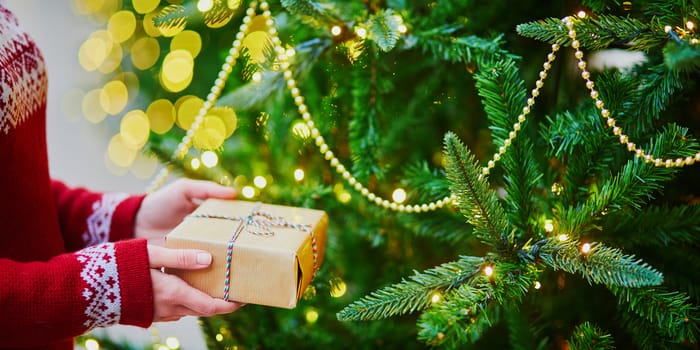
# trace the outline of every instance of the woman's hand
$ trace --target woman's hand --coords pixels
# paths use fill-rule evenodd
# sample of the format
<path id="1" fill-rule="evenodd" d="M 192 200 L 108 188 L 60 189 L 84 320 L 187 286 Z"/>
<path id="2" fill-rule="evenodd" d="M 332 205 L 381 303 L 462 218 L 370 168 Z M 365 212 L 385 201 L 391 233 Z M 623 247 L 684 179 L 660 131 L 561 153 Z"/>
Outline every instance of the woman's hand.
<path id="1" fill-rule="evenodd" d="M 204 199 L 211 198 L 232 199 L 236 194 L 235 189 L 217 184 L 213 182 L 187 179 L 180 179 L 145 197 L 137 214 L 135 222 L 134 234 L 135 238 L 147 238 L 150 244 L 164 245 L 164 236 L 182 221 L 186 215 L 190 214 Z"/>
<path id="2" fill-rule="evenodd" d="M 198 269 L 205 268 L 210 265 L 212 258 L 210 253 L 203 251 L 191 249 L 171 249 L 152 245 L 148 245 L 148 252 L 150 265 L 154 299 L 154 322 L 173 321 L 177 320 L 184 316 L 207 316 L 230 313 L 238 309 L 243 304 L 232 302 L 228 302 L 221 299 L 214 298 L 192 287 L 178 277 L 164 273 L 158 270 L 162 267 L 184 269 Z"/>

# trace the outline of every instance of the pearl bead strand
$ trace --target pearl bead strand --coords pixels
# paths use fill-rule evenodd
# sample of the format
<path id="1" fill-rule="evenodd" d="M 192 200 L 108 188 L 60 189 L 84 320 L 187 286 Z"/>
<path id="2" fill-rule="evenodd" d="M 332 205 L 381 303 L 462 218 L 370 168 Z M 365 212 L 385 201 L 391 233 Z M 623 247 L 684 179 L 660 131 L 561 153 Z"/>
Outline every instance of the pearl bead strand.
<path id="1" fill-rule="evenodd" d="M 252 1 L 249 6 L 244 17 L 227 56 L 207 97 L 186 134 L 176 148 L 171 158 L 174 159 L 182 159 L 189 151 L 192 145 L 194 135 L 199 128 L 206 115 L 209 111 L 216 103 L 236 62 L 236 60 L 240 54 L 240 47 L 243 39 L 248 31 L 248 25 L 256 15 L 257 1 Z M 170 173 L 170 166 L 165 166 L 159 172 L 147 188 L 148 193 L 153 192 L 164 185 Z"/>
<path id="2" fill-rule="evenodd" d="M 700 161 L 700 151 L 694 155 L 690 155 L 683 158 L 680 157 L 675 159 L 655 157 L 643 149 L 638 147 L 634 142 L 630 141 L 629 137 L 623 133 L 622 128 L 616 125 L 616 120 L 612 118 L 609 110 L 605 108 L 604 102 L 600 99 L 598 91 L 596 90 L 594 82 L 590 78 L 590 72 L 586 70 L 587 64 L 583 57 L 583 53 L 580 49 L 580 43 L 577 39 L 577 34 L 574 27 L 574 20 L 570 17 L 566 17 L 562 20 L 568 30 L 568 37 L 572 40 L 571 46 L 575 51 L 574 55 L 577 60 L 577 66 L 581 73 L 581 77 L 585 82 L 585 86 L 590 92 L 590 97 L 595 101 L 595 105 L 600 111 L 601 116 L 606 120 L 606 124 L 612 129 L 613 134 L 619 138 L 619 142 L 623 145 L 638 158 L 642 159 L 647 163 L 651 163 L 655 166 L 659 167 L 663 166 L 668 168 L 673 167 L 682 167 L 688 165 L 692 165 Z M 583 14 L 578 17 L 583 18 Z"/>

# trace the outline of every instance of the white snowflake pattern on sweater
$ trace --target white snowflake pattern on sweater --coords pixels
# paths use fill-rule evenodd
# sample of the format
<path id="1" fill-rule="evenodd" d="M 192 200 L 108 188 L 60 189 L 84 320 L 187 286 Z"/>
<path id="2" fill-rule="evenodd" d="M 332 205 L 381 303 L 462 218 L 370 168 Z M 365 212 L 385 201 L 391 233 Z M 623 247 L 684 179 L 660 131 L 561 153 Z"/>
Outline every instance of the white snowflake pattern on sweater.
<path id="1" fill-rule="evenodd" d="M 76 253 L 78 260 L 83 266 L 80 276 L 87 284 L 82 293 L 83 296 L 88 303 L 84 313 L 86 317 L 84 324 L 89 330 L 94 328 L 112 325 L 119 323 L 121 312 L 121 293 L 118 275 L 118 269 L 115 252 L 115 248 L 113 243 L 106 243 L 84 249 Z"/>
<path id="2" fill-rule="evenodd" d="M 85 246 L 91 246 L 97 244 L 106 242 L 109 240 L 112 217 L 118 205 L 123 201 L 128 198 L 128 195 L 123 193 L 105 193 L 101 199 L 93 203 L 93 212 L 86 220 L 87 231 L 83 233 L 82 238 Z"/>

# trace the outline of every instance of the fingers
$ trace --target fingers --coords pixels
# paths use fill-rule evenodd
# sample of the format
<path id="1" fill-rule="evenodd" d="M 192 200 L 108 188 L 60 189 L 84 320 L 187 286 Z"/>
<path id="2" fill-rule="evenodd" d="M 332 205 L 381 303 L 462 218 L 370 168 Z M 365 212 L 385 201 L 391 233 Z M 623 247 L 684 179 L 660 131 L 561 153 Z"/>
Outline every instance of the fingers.
<path id="1" fill-rule="evenodd" d="M 236 197 L 236 191 L 234 188 L 223 186 L 213 182 L 197 180 L 187 180 L 182 183 L 183 188 L 183 192 L 187 198 L 191 199 L 219 198 L 222 199 L 230 199 Z"/>
<path id="2" fill-rule="evenodd" d="M 212 260 L 211 254 L 205 251 L 192 249 L 173 249 L 152 245 L 147 245 L 150 267 L 153 268 L 159 268 L 164 267 L 182 269 L 199 269 L 204 268 L 210 265 Z"/>
<path id="3" fill-rule="evenodd" d="M 229 302 L 214 298 L 190 286 L 182 280 L 172 275 L 163 274 L 152 269 L 151 274 L 153 286 L 154 300 L 154 321 L 156 322 L 177 320 L 184 316 L 209 316 L 234 312 L 243 305 L 239 303 Z"/>

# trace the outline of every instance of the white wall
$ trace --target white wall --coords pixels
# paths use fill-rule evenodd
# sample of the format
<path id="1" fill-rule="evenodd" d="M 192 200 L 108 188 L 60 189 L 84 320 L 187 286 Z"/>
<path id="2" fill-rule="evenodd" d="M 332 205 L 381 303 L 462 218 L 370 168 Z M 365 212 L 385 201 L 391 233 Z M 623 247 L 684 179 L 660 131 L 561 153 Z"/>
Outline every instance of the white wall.
<path id="1" fill-rule="evenodd" d="M 50 167 L 53 177 L 61 179 L 70 185 L 78 185 L 100 190 L 135 192 L 143 192 L 149 180 L 139 179 L 130 174 L 119 176 L 114 175 L 105 167 L 104 154 L 109 140 L 116 131 L 105 122 L 97 125 L 88 122 L 80 116 L 80 106 L 75 104 L 62 108 L 62 101 L 65 94 L 72 89 L 81 88 L 86 91 L 97 86 L 99 76 L 82 70 L 78 61 L 78 50 L 81 44 L 95 28 L 86 18 L 76 17 L 72 12 L 69 0 L 3 0 L 4 5 L 14 12 L 24 29 L 32 35 L 44 54 L 49 76 L 47 131 Z M 149 330 L 145 330 L 133 327 L 113 327 L 108 330 L 115 339 L 126 339 L 135 344 L 153 342 L 155 332 L 163 342 L 168 336 L 178 336 L 183 349 L 202 349 L 206 348 L 195 318 L 186 318 L 179 322 L 159 325 Z"/>

